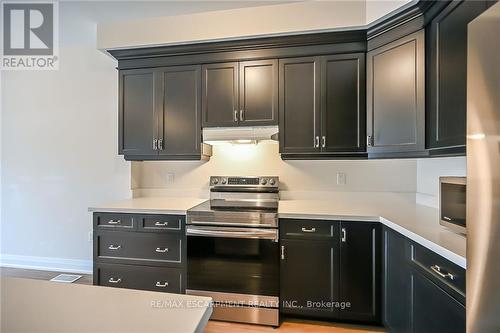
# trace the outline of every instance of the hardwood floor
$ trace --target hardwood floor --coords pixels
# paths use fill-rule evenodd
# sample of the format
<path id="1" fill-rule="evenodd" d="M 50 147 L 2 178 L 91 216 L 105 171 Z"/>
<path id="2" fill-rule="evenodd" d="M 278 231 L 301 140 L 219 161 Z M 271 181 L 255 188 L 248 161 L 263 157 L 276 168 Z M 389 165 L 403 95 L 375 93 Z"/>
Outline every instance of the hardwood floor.
<path id="1" fill-rule="evenodd" d="M 242 324 L 217 321 L 209 321 L 204 333 L 297 333 L 310 332 L 319 333 L 358 333 L 381 332 L 386 332 L 383 328 L 379 327 L 361 326 L 328 322 L 300 320 L 296 319 L 286 319 L 279 328 L 275 328 L 263 326 Z M 57 272 L 0 267 L 0 277 L 18 277 L 45 280 L 49 280 L 62 272 Z M 82 274 L 78 274 L 83 276 L 75 283 L 92 285 L 92 275 Z"/>

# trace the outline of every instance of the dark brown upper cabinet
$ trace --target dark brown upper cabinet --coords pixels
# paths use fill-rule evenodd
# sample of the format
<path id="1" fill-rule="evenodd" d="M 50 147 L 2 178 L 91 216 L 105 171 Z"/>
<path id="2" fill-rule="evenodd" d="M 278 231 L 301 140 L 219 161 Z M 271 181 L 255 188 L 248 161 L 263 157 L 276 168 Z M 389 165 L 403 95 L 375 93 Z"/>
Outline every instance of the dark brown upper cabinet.
<path id="1" fill-rule="evenodd" d="M 140 157 L 146 157 L 156 154 L 155 148 L 153 144 L 158 135 L 157 122 L 157 102 L 155 98 L 155 80 L 156 76 L 153 69 L 120 70 L 119 77 L 119 154 Z"/>
<path id="2" fill-rule="evenodd" d="M 283 159 L 301 159 L 352 156 L 365 151 L 365 57 L 363 53 L 300 58 L 280 59 L 279 63 L 280 111 L 280 152 Z"/>
<path id="3" fill-rule="evenodd" d="M 224 63 L 203 65 L 202 90 L 203 127 L 259 126 L 277 124 L 278 104 L 278 67 L 277 60 L 260 60 L 256 61 Z"/>
<path id="4" fill-rule="evenodd" d="M 425 78 L 424 30 L 421 30 L 370 51 L 367 56 L 367 149 L 370 157 L 397 157 L 425 155 Z"/>
<path id="5" fill-rule="evenodd" d="M 119 77 L 119 152 L 128 160 L 147 160 L 170 159 L 188 160 L 205 159 L 210 155 L 210 148 L 202 143 L 201 132 L 201 65 L 193 66 L 178 66 L 139 70 L 120 70 Z"/>
<path id="6" fill-rule="evenodd" d="M 485 10 L 487 6 L 486 2 L 480 1 L 468 0 L 464 1 L 453 1 L 433 19 L 426 29 L 426 62 L 427 67 L 426 76 L 426 148 L 441 154 L 447 150 L 442 148 L 455 148 L 455 153 L 465 154 L 467 75 L 467 24 Z M 447 149 L 451 154 L 454 151 Z"/>

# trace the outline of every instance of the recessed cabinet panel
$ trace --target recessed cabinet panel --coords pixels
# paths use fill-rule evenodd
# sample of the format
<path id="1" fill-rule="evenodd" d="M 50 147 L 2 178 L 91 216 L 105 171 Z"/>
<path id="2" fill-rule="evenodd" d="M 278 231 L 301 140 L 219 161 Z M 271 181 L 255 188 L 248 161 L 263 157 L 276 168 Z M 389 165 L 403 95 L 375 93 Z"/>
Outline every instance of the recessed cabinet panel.
<path id="1" fill-rule="evenodd" d="M 278 60 L 264 60 L 260 61 L 241 62 L 240 65 L 239 85 L 240 95 L 239 103 L 240 107 L 239 121 L 241 125 L 257 126 L 258 125 L 270 125 L 277 124 L 278 116 Z"/>
<path id="2" fill-rule="evenodd" d="M 238 63 L 222 63 L 220 64 L 210 64 L 202 66 L 202 88 L 203 94 L 202 98 L 203 108 L 203 127 L 218 126 L 237 126 L 239 117 L 238 102 Z"/>
<path id="3" fill-rule="evenodd" d="M 431 22 L 427 29 L 427 106 L 427 148 L 441 148 L 465 145 L 466 125 L 467 66 L 467 24 L 486 9 L 486 3 L 482 1 L 468 0 L 464 1 L 455 1 L 451 3 Z"/>
<path id="4" fill-rule="evenodd" d="M 159 154 L 176 155 L 191 155 L 200 154 L 201 130 L 201 66 L 181 66 L 161 69 L 163 93 L 162 111 L 160 114 L 160 133 L 163 140 L 159 147 Z"/>
<path id="5" fill-rule="evenodd" d="M 322 139 L 321 145 L 322 151 L 334 152 L 339 151 L 345 151 L 349 152 L 362 151 L 365 149 L 365 93 L 365 59 L 363 54 L 354 54 L 352 55 L 338 55 L 322 57 Z"/>
<path id="6" fill-rule="evenodd" d="M 280 137 L 280 153 L 296 153 L 315 152 L 319 151 L 320 121 L 320 63 L 318 57 L 310 57 L 308 58 L 302 58 L 284 59 L 279 61 L 280 79 L 279 87 L 280 91 L 280 129 L 279 133 Z"/>
<path id="7" fill-rule="evenodd" d="M 369 153 L 396 153 L 416 151 L 422 151 L 424 147 L 425 98 L 424 93 L 424 32 L 420 31 L 374 50 L 368 53 L 367 73 L 368 83 L 367 101 L 368 117 L 367 128 Z"/>
<path id="8" fill-rule="evenodd" d="M 156 136 L 156 109 L 154 88 L 155 86 L 155 76 L 153 70 L 148 69 L 146 70 L 129 70 L 120 72 L 120 83 L 119 116 L 120 120 L 119 125 L 119 150 L 120 154 L 129 155 L 148 155 L 155 154 L 153 147 L 153 140 Z"/>

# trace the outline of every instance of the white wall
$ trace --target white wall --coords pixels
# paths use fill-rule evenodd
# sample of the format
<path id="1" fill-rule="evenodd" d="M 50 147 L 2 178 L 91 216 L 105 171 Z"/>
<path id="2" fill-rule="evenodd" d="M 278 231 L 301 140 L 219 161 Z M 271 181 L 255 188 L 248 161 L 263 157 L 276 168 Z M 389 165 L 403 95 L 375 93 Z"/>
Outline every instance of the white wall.
<path id="1" fill-rule="evenodd" d="M 60 71 L 1 72 L 1 105 L 2 109 L 1 136 L 1 208 L 1 244 L 2 262 L 48 265 L 74 268 L 78 270 L 90 269 L 91 245 L 88 239 L 88 233 L 91 229 L 91 216 L 87 211 L 88 206 L 108 201 L 130 197 L 130 164 L 117 154 L 117 81 L 116 62 L 95 48 L 97 22 L 191 13 L 206 10 L 224 9 L 254 5 L 250 3 L 237 2 L 233 3 L 151 2 L 60 2 Z"/>
<path id="2" fill-rule="evenodd" d="M 446 158 L 418 159 L 417 163 L 417 173 L 416 177 L 417 187 L 417 202 L 438 208 L 439 182 L 439 176 L 466 176 L 466 157 L 448 157 Z"/>
<path id="3" fill-rule="evenodd" d="M 278 175 L 284 191 L 315 191 L 374 192 L 381 191 L 404 192 L 416 192 L 415 174 L 417 161 L 408 159 L 404 160 L 375 160 L 349 161 L 345 160 L 289 161 L 284 161 L 279 157 L 278 144 L 274 144 L 242 145 L 234 145 L 214 146 L 214 153 L 209 162 L 182 162 L 178 161 L 168 162 L 141 162 L 133 163 L 132 168 L 133 185 L 135 189 L 154 189 L 183 190 L 204 196 L 208 195 L 208 180 L 210 175 Z M 346 173 L 347 181 L 345 185 L 337 185 L 336 172 Z M 149 193 L 162 193 L 162 191 L 147 191 L 141 190 L 136 192 L 142 194 Z M 169 183 L 167 174 L 174 174 L 174 183 Z"/>
<path id="4" fill-rule="evenodd" d="M 411 2 L 416 2 L 416 0 L 366 0 L 366 24 L 369 24 L 380 18 L 397 9 L 406 5 L 410 5 Z"/>

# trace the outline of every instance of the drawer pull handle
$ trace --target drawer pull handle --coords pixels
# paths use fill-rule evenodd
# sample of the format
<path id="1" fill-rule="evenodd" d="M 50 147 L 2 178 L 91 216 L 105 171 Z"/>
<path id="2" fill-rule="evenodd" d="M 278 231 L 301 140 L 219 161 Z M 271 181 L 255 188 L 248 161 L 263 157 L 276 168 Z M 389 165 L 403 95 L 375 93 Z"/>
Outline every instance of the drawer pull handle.
<path id="1" fill-rule="evenodd" d="M 117 279 L 111 278 L 107 281 L 110 283 L 117 284 L 121 282 L 123 280 L 120 278 Z"/>
<path id="2" fill-rule="evenodd" d="M 167 248 L 162 248 L 164 249 L 160 248 L 156 248 L 156 250 L 154 250 L 158 253 L 165 253 L 169 251 L 169 249 Z"/>
<path id="3" fill-rule="evenodd" d="M 301 232 L 313 233 L 317 230 L 314 228 L 307 228 L 303 227 L 301 230 L 303 231 Z"/>
<path id="4" fill-rule="evenodd" d="M 430 267 L 433 272 L 434 272 L 442 278 L 447 279 L 454 280 L 455 278 L 456 277 L 452 274 L 448 272 L 443 272 L 441 267 L 437 265 L 434 265 Z"/>
<path id="5" fill-rule="evenodd" d="M 118 246 L 114 245 L 111 245 L 107 248 L 110 250 L 119 250 L 121 247 L 121 245 L 116 245 Z"/>
<path id="6" fill-rule="evenodd" d="M 168 222 L 155 222 L 155 226 L 162 227 L 168 226 Z"/>
<path id="7" fill-rule="evenodd" d="M 108 224 L 114 225 L 118 225 L 121 224 L 121 220 L 110 220 L 109 219 Z"/>
<path id="8" fill-rule="evenodd" d="M 156 287 L 159 287 L 164 288 L 169 286 L 169 283 L 167 282 L 162 283 L 158 281 L 156 283 Z"/>

